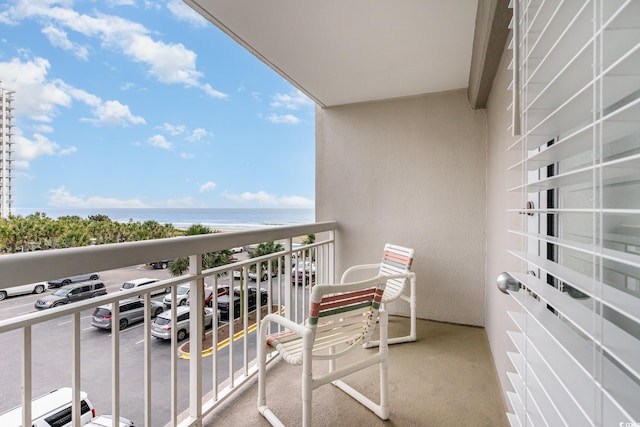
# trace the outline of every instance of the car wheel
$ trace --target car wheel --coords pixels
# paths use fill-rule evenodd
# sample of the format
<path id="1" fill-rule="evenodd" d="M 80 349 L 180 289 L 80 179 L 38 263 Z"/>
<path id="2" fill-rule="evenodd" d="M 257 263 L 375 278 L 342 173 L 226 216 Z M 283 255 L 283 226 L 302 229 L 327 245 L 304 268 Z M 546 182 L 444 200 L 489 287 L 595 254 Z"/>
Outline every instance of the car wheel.
<path id="1" fill-rule="evenodd" d="M 165 293 L 170 293 L 171 292 L 171 288 L 165 288 Z"/>
<path id="2" fill-rule="evenodd" d="M 168 265 L 166 262 L 164 262 L 161 264 L 161 268 L 163 269 L 167 269 Z"/>
<path id="3" fill-rule="evenodd" d="M 262 277 L 262 281 L 267 281 L 268 279 L 268 275 L 266 274 L 265 273 Z"/>
<path id="4" fill-rule="evenodd" d="M 62 286 L 65 286 L 70 284 L 72 282 L 68 279 L 67 279 L 63 281 L 62 282 Z"/>
<path id="5" fill-rule="evenodd" d="M 159 307 L 155 310 L 154 315 L 156 317 L 162 313 L 164 312 L 162 311 L 164 311 L 162 307 Z"/>
<path id="6" fill-rule="evenodd" d="M 179 306 L 185 306 L 186 304 L 186 299 L 182 299 L 179 303 Z"/>
<path id="7" fill-rule="evenodd" d="M 7 295 L 6 291 L 0 291 L 0 301 L 5 299 L 7 296 Z"/>
<path id="8" fill-rule="evenodd" d="M 128 325 L 128 323 L 127 319 L 120 319 L 119 324 L 119 329 L 122 330 L 126 329 Z"/>
<path id="9" fill-rule="evenodd" d="M 39 294 L 43 292 L 44 292 L 45 288 L 44 285 L 37 285 L 34 290 L 34 293 Z"/>
<path id="10" fill-rule="evenodd" d="M 60 302 L 56 302 L 58 303 L 55 303 L 51 306 L 54 307 L 58 307 L 64 305 L 64 303 Z"/>
<path id="11" fill-rule="evenodd" d="M 186 330 L 182 329 L 180 329 L 177 333 L 177 337 L 178 341 L 180 341 L 186 338 L 187 334 Z"/>
<path id="12" fill-rule="evenodd" d="M 98 280 L 99 276 L 96 274 L 90 276 L 90 280 Z"/>

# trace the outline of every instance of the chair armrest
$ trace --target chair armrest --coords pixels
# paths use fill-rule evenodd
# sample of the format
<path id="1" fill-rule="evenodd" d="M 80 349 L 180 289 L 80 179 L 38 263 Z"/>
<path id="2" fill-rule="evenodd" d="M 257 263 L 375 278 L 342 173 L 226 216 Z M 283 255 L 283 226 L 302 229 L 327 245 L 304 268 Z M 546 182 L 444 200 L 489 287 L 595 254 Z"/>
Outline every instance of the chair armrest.
<path id="1" fill-rule="evenodd" d="M 344 272 L 341 278 L 340 283 L 345 283 L 349 282 L 347 278 L 350 274 L 356 271 L 365 270 L 376 270 L 380 268 L 380 263 L 375 263 L 377 264 L 368 264 L 356 265 L 349 268 Z"/>
<path id="2" fill-rule="evenodd" d="M 261 320 L 260 325 L 260 339 L 264 344 L 267 334 L 268 327 L 270 323 L 275 323 L 280 325 L 287 329 L 288 329 L 303 337 L 311 333 L 311 331 L 305 326 L 294 322 L 282 316 L 277 314 L 272 313 L 267 315 Z"/>

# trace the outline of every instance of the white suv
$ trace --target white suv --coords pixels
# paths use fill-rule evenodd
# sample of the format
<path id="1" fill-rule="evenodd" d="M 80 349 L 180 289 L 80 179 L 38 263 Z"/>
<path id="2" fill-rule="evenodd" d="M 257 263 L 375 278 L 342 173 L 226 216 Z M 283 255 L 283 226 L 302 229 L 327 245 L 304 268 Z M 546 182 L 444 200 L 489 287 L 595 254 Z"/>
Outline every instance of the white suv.
<path id="1" fill-rule="evenodd" d="M 184 284 L 178 286 L 176 290 L 176 306 L 182 306 L 186 305 L 190 290 L 190 284 Z M 172 298 L 169 292 L 163 299 L 163 303 L 166 307 L 170 308 L 172 304 Z"/>
<path id="2" fill-rule="evenodd" d="M 171 311 L 169 310 L 157 316 L 151 326 L 151 333 L 154 337 L 167 340 L 171 339 L 171 331 L 174 326 L 171 315 Z M 190 307 L 176 307 L 176 312 L 177 322 L 175 322 L 175 326 L 177 329 L 177 338 L 179 342 L 188 336 L 189 332 L 189 325 Z M 209 308 L 205 308 L 205 328 L 208 328 L 212 326 L 213 309 Z"/>
<path id="3" fill-rule="evenodd" d="M 72 410 L 72 389 L 68 387 L 64 387 L 53 391 L 37 398 L 32 401 L 32 421 L 31 425 L 34 427 L 67 426 L 72 426 L 71 418 Z M 18 406 L 0 415 L 0 426 L 7 427 L 20 427 L 22 424 L 22 406 Z M 85 425 L 95 418 L 96 412 L 92 404 L 89 400 L 85 392 L 80 392 L 81 415 L 80 424 Z"/>

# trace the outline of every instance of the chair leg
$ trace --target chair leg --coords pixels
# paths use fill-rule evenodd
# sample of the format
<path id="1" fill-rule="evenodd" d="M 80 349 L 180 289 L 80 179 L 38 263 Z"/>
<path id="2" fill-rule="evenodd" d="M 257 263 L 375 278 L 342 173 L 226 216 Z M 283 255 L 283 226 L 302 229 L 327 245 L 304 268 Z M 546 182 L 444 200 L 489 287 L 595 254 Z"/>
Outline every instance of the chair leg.
<path id="1" fill-rule="evenodd" d="M 310 336 L 305 336 L 303 339 L 303 369 L 301 383 L 302 381 L 302 427 L 311 427 L 312 411 L 312 395 L 313 391 L 312 362 L 312 346 L 313 344 Z"/>
<path id="2" fill-rule="evenodd" d="M 265 346 L 259 344 L 258 347 L 258 400 L 257 405 L 260 412 L 262 412 L 262 408 L 266 408 L 266 350 Z"/>
<path id="3" fill-rule="evenodd" d="M 339 388 L 374 413 L 383 420 L 389 419 L 388 382 L 388 346 L 387 339 L 388 315 L 386 311 L 381 310 L 379 319 L 380 329 L 380 343 L 378 353 L 373 357 L 379 365 L 380 385 L 380 402 L 379 404 L 344 382 L 343 380 L 336 380 L 331 383 Z"/>
<path id="4" fill-rule="evenodd" d="M 410 330 L 409 335 L 389 338 L 388 343 L 389 345 L 402 343 L 415 342 L 417 339 L 417 324 L 416 301 L 416 296 L 415 291 L 416 287 L 415 278 L 410 279 L 410 295 L 408 299 L 405 295 L 401 296 L 402 300 L 409 302 L 410 308 Z M 368 348 L 379 346 L 380 342 L 379 340 L 377 341 L 370 341 L 363 347 Z M 384 305 L 380 308 L 386 310 L 386 306 Z"/>

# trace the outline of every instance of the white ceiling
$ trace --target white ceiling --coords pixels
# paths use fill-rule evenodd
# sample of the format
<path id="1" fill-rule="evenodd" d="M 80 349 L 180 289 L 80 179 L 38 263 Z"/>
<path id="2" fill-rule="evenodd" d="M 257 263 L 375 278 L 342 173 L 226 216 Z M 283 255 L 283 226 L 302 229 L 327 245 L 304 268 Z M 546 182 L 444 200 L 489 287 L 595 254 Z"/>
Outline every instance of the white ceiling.
<path id="1" fill-rule="evenodd" d="M 331 106 L 399 97 L 464 88 L 468 87 L 477 6 L 478 0 L 282 0 L 183 0 L 189 5 L 240 43 L 322 106 Z"/>

